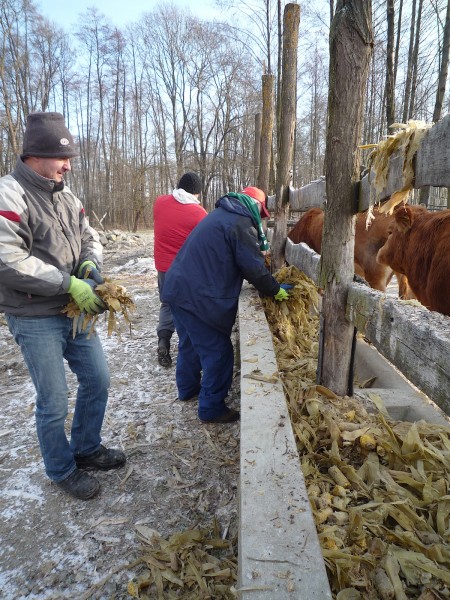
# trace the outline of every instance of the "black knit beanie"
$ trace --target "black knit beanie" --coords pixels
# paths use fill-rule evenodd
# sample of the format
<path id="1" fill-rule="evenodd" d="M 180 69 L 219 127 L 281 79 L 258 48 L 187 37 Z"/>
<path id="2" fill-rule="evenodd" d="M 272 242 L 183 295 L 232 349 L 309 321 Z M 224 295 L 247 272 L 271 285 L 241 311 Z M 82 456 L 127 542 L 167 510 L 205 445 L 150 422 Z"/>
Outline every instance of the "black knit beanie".
<path id="1" fill-rule="evenodd" d="M 200 193 L 202 188 L 201 181 L 198 175 L 194 172 L 187 172 L 179 180 L 177 188 L 182 189 L 191 194 L 195 195 Z"/>
<path id="2" fill-rule="evenodd" d="M 29 114 L 27 121 L 23 142 L 22 158 L 33 156 L 33 157 L 54 158 L 70 158 L 79 155 L 74 143 L 73 137 L 65 124 L 63 115 L 56 112 L 38 112 Z"/>

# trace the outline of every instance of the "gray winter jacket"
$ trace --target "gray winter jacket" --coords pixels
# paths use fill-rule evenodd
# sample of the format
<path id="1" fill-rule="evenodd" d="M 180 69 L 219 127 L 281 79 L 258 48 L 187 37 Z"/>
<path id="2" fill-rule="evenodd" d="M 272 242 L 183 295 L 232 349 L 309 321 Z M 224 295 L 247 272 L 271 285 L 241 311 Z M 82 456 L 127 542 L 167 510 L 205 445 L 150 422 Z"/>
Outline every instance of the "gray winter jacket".
<path id="1" fill-rule="evenodd" d="M 58 315 L 71 298 L 67 292 L 72 274 L 76 275 L 80 264 L 85 260 L 92 260 L 100 269 L 102 265 L 102 248 L 97 232 L 88 225 L 82 202 L 63 184 L 44 178 L 31 169 L 19 158 L 15 169 L 11 174 L 0 178 L 0 312 L 29 317 Z"/>

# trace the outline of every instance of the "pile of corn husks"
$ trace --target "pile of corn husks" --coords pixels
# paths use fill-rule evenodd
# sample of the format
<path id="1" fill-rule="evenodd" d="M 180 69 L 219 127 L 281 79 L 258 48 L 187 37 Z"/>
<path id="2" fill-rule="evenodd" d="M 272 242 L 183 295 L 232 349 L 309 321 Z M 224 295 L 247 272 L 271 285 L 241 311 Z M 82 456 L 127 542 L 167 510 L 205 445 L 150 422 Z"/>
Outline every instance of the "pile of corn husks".
<path id="1" fill-rule="evenodd" d="M 332 591 L 337 600 L 417 599 L 426 600 L 450 598 L 450 435 L 450 429 L 420 421 L 415 423 L 394 421 L 389 418 L 380 398 L 373 394 L 374 413 L 368 411 L 356 399 L 338 397 L 331 390 L 314 384 L 317 356 L 318 317 L 314 314 L 317 294 L 313 283 L 293 266 L 278 271 L 277 280 L 295 285 L 289 301 L 281 303 L 265 298 L 265 309 L 274 337 L 274 344 L 312 508 Z"/>
<path id="2" fill-rule="evenodd" d="M 118 318 L 118 314 L 122 314 L 125 321 L 131 329 L 130 311 L 134 310 L 135 306 L 134 302 L 128 293 L 125 287 L 105 278 L 105 283 L 95 286 L 95 292 L 102 300 L 106 306 L 106 310 L 108 322 L 108 337 L 114 332 L 120 335 L 121 330 Z M 67 314 L 68 317 L 73 319 L 73 337 L 79 330 L 83 331 L 89 328 L 89 333 L 93 332 L 96 323 L 100 315 L 98 314 L 92 314 L 82 313 L 74 300 L 71 300 L 63 310 L 62 312 Z"/>
<path id="3" fill-rule="evenodd" d="M 174 534 L 167 540 L 154 531 L 145 526 L 136 526 L 138 535 L 145 544 L 142 561 L 148 569 L 128 584 L 128 592 L 131 597 L 152 600 L 170 600 L 174 599 L 193 600 L 230 600 L 236 597 L 232 590 L 236 580 L 236 559 L 233 553 L 231 542 L 221 538 L 217 526 L 209 531 L 194 529 Z"/>

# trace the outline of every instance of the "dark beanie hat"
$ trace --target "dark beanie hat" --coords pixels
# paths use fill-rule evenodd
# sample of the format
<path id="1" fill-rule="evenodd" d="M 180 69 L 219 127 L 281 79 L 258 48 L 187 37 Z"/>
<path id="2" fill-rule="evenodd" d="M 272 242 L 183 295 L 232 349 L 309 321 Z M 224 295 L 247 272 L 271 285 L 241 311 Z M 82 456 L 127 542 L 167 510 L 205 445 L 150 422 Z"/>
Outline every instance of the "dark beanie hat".
<path id="1" fill-rule="evenodd" d="M 202 188 L 201 181 L 198 175 L 194 172 L 187 172 L 179 180 L 177 188 L 182 189 L 191 194 L 195 195 L 200 193 Z"/>
<path id="2" fill-rule="evenodd" d="M 56 112 L 38 112 L 29 114 L 27 121 L 23 142 L 22 158 L 33 156 L 33 157 L 54 158 L 70 158 L 79 155 L 74 143 L 73 137 L 65 124 L 63 115 Z"/>

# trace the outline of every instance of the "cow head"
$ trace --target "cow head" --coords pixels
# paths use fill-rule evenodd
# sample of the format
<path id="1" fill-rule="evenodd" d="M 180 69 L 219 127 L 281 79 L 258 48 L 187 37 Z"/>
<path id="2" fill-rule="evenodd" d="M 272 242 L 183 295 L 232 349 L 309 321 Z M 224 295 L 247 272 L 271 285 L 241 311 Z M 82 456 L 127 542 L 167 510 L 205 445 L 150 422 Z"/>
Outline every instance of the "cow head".
<path id="1" fill-rule="evenodd" d="M 414 218 L 414 211 L 407 205 L 401 204 L 394 209 L 394 219 L 388 229 L 388 236 L 387 240 L 377 253 L 377 262 L 389 266 L 395 271 L 405 274 L 404 267 L 404 256 L 407 243 L 408 234 L 411 228 Z"/>

